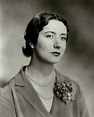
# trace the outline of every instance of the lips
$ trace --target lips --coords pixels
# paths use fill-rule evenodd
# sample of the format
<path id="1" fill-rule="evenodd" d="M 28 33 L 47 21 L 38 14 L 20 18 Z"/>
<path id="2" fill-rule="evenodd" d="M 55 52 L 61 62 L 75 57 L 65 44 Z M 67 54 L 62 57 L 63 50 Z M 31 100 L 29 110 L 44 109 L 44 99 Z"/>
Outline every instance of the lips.
<path id="1" fill-rule="evenodd" d="M 59 56 L 60 54 L 60 52 L 50 52 L 55 56 Z"/>

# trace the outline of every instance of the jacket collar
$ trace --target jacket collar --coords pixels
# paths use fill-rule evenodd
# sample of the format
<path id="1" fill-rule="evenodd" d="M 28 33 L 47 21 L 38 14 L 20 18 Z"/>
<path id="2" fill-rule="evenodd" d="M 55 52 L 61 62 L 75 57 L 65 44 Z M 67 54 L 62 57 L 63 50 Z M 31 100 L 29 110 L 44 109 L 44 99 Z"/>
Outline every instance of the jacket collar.
<path id="1" fill-rule="evenodd" d="M 25 71 L 24 67 L 23 67 L 20 72 L 16 75 L 15 80 L 15 88 L 18 92 L 22 94 L 25 99 L 37 110 L 42 117 L 51 117 L 51 114 L 49 114 L 42 103 L 37 94 L 35 90 L 27 78 L 26 79 Z"/>

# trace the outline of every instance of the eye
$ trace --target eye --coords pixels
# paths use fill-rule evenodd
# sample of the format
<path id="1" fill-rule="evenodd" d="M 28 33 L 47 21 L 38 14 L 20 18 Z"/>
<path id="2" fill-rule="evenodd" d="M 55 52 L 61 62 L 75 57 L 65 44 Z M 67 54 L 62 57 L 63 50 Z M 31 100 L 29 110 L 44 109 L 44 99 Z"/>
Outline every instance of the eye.
<path id="1" fill-rule="evenodd" d="M 53 37 L 53 35 L 49 34 L 47 35 L 46 36 L 46 37 L 52 39 Z"/>
<path id="2" fill-rule="evenodd" d="M 65 41 L 67 40 L 67 37 L 61 37 L 62 40 Z"/>

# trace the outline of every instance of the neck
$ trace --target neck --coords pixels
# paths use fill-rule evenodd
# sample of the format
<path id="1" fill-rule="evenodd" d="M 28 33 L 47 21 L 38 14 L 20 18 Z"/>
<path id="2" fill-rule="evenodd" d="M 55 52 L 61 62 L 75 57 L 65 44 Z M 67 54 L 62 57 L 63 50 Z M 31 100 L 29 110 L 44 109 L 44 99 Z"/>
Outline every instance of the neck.
<path id="1" fill-rule="evenodd" d="M 32 79 L 40 84 L 45 84 L 49 83 L 49 80 L 50 82 L 52 78 L 54 73 L 54 69 L 53 64 L 50 64 L 36 61 L 32 60 L 29 65 L 27 69 L 28 72 Z"/>

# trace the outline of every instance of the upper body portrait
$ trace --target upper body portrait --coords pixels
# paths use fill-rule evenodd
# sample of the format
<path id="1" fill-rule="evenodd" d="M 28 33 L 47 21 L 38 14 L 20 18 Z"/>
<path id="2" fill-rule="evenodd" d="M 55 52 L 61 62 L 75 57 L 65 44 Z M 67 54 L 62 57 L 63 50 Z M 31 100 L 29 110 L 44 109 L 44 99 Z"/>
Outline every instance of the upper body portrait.
<path id="1" fill-rule="evenodd" d="M 2 117 L 89 117 L 88 111 L 84 97 L 81 90 L 80 89 L 79 85 L 74 81 L 69 78 L 68 77 L 61 74 L 54 68 L 54 64 L 58 63 L 61 59 L 65 51 L 68 38 L 69 28 L 68 28 L 66 20 L 60 15 L 56 13 L 48 12 L 42 12 L 33 17 L 27 26 L 24 37 L 25 41 L 25 47 L 22 47 L 23 54 L 27 57 L 31 57 L 29 65 L 22 67 L 18 74 L 8 82 L 1 88 L 0 89 L 0 115 L 2 115 Z"/>

